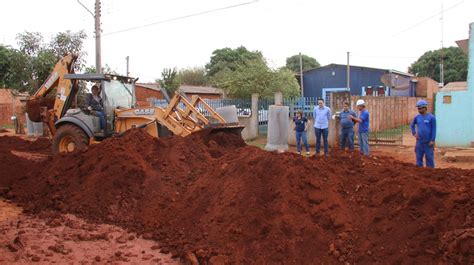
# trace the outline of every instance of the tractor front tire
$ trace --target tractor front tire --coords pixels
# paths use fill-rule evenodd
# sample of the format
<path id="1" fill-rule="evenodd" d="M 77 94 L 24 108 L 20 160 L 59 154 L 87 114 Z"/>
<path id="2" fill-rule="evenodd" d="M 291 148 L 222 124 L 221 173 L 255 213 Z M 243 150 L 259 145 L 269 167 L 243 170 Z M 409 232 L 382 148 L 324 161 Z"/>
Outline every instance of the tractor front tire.
<path id="1" fill-rule="evenodd" d="M 83 130 L 77 126 L 72 124 L 66 124 L 59 127 L 56 132 L 53 138 L 52 147 L 53 154 L 64 153 L 71 153 L 76 151 L 80 151 L 86 149 L 89 144 L 89 138 Z"/>

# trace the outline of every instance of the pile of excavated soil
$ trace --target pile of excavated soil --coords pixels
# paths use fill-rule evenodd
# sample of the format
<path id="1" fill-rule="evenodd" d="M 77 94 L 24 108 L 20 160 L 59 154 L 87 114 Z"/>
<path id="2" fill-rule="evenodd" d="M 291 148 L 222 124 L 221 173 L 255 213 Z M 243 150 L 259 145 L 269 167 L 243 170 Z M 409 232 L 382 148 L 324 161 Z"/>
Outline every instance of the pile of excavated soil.
<path id="1" fill-rule="evenodd" d="M 29 173 L 18 169 L 17 179 L 5 196 L 21 204 L 31 213 L 53 210 L 77 215 L 99 223 L 112 223 L 159 241 L 164 251 L 188 260 L 214 264 L 233 263 L 287 263 L 296 264 L 345 262 L 362 264 L 375 263 L 418 263 L 422 264 L 445 263 L 469 264 L 474 262 L 474 171 L 455 169 L 422 169 L 384 157 L 363 157 L 357 154 L 336 151 L 326 158 L 306 158 L 290 153 L 271 153 L 247 145 L 237 136 L 205 131 L 183 138 L 154 139 L 142 131 L 132 130 L 120 138 L 108 139 L 84 152 L 55 156 L 41 163 L 31 164 Z"/>
<path id="2" fill-rule="evenodd" d="M 34 163 L 27 159 L 22 159 L 12 153 L 16 151 L 23 152 L 31 152 L 43 154 L 51 153 L 51 143 L 49 139 L 45 138 L 39 138 L 33 141 L 24 140 L 18 137 L 2 136 L 0 138 L 0 189 L 5 189 L 20 178 L 27 173 L 30 168 Z"/>
<path id="3" fill-rule="evenodd" d="M 18 137 L 6 136 L 0 136 L 0 150 L 5 152 L 13 150 L 29 152 L 50 153 L 51 153 L 51 141 L 47 138 L 41 137 L 43 138 L 38 138 L 34 141 L 24 140 Z"/>

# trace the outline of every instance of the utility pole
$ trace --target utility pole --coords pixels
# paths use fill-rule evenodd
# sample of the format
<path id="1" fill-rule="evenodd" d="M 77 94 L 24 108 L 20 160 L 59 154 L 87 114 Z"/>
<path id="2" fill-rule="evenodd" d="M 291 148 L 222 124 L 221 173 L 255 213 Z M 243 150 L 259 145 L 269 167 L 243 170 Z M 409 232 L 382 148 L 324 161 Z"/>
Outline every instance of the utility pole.
<path id="1" fill-rule="evenodd" d="M 78 0 L 77 1 L 87 12 L 91 14 L 95 21 L 95 30 L 96 50 L 96 73 L 100 73 L 102 72 L 101 61 L 101 39 L 100 41 L 101 35 L 100 20 L 101 12 L 100 8 L 101 8 L 100 4 L 100 0 L 96 0 L 95 3 L 95 13 L 94 13 L 90 10 L 82 3 Z"/>
<path id="2" fill-rule="evenodd" d="M 129 74 L 129 56 L 126 56 L 125 60 L 126 58 L 126 75 L 128 78 Z"/>
<path id="3" fill-rule="evenodd" d="M 101 26 L 100 28 L 101 7 L 100 0 L 96 0 L 95 3 L 95 28 L 96 48 L 96 73 L 100 74 L 102 72 L 101 61 Z"/>
<path id="4" fill-rule="evenodd" d="M 350 52 L 347 52 L 347 88 L 350 92 Z"/>
<path id="5" fill-rule="evenodd" d="M 441 25 L 441 50 L 440 55 L 441 53 L 440 66 L 440 82 L 439 86 L 441 87 L 444 86 L 444 50 L 443 52 L 444 46 L 444 30 L 443 11 L 444 13 L 443 6 L 443 2 L 441 2 L 441 15 L 440 19 Z"/>
<path id="6" fill-rule="evenodd" d="M 304 97 L 304 85 L 303 70 L 302 55 L 303 54 L 299 53 L 299 57 L 300 71 L 300 81 L 301 93 L 301 97 Z"/>

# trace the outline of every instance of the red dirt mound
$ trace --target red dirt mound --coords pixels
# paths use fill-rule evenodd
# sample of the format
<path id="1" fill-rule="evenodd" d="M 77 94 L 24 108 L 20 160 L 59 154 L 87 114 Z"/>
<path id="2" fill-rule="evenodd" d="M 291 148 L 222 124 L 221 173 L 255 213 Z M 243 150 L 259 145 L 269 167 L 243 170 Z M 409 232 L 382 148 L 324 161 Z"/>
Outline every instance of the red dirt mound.
<path id="1" fill-rule="evenodd" d="M 51 153 L 51 141 L 47 138 L 39 138 L 33 141 L 25 140 L 17 137 L 5 136 L 0 136 L 0 150 L 4 151 L 9 150 L 13 150 L 33 152 L 46 153 Z"/>
<path id="2" fill-rule="evenodd" d="M 1 163 L 0 172 L 0 189 L 4 189 L 9 186 L 20 178 L 26 175 L 35 163 L 27 159 L 21 158 L 13 154 L 12 151 L 31 152 L 46 154 L 50 153 L 51 147 L 51 143 L 49 139 L 45 138 L 39 138 L 34 141 L 23 140 L 23 139 L 16 137 L 2 136 L 0 139 L 0 159 Z"/>
<path id="3" fill-rule="evenodd" d="M 0 169 L 0 195 L 11 185 L 17 181 L 21 177 L 27 174 L 27 170 L 33 162 L 26 159 L 20 158 L 14 155 L 8 150 L 1 150 L 0 153 L 1 168 Z"/>
<path id="4" fill-rule="evenodd" d="M 121 137 L 107 140 L 83 152 L 56 156 L 47 161 L 29 166 L 38 170 L 22 177 L 7 194 L 9 198 L 21 203 L 32 213 L 50 209 L 76 214 L 97 222 L 113 223 L 156 239 L 176 256 L 192 260 L 194 256 L 202 263 L 259 263 L 287 263 L 296 264 L 345 262 L 362 264 L 379 263 L 418 263 L 422 264 L 445 263 L 474 263 L 474 218 L 474 171 L 451 169 L 441 170 L 421 169 L 383 157 L 362 157 L 356 153 L 334 152 L 328 158 L 308 159 L 289 153 L 282 154 L 270 153 L 247 145 L 237 136 L 205 131 L 183 138 L 154 139 L 142 131 L 132 130 Z"/>

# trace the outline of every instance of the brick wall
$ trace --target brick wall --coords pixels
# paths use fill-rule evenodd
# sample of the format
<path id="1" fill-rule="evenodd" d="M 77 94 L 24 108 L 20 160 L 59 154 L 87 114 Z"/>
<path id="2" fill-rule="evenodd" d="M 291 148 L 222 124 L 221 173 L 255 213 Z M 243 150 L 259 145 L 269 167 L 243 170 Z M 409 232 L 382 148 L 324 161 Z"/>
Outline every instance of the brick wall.
<path id="1" fill-rule="evenodd" d="M 16 97 L 12 94 L 11 89 L 3 89 L 3 87 L 0 91 L 0 124 L 11 124 L 11 116 L 16 114 L 19 119 L 23 124 L 25 122 L 24 107 L 24 102 L 20 101 L 20 97 Z"/>
<path id="2" fill-rule="evenodd" d="M 434 94 L 438 92 L 439 89 L 438 84 L 436 81 L 430 78 L 426 77 L 419 77 L 415 79 L 418 81 L 416 87 L 416 96 L 419 97 L 425 97 L 429 99 L 433 99 L 434 98 Z"/>
<path id="3" fill-rule="evenodd" d="M 150 99 L 154 98 L 157 99 L 164 99 L 163 95 L 162 95 L 161 91 L 148 88 L 140 86 L 139 84 L 136 84 L 135 89 L 136 100 L 137 106 L 142 106 L 142 107 L 146 106 L 150 106 Z"/>

